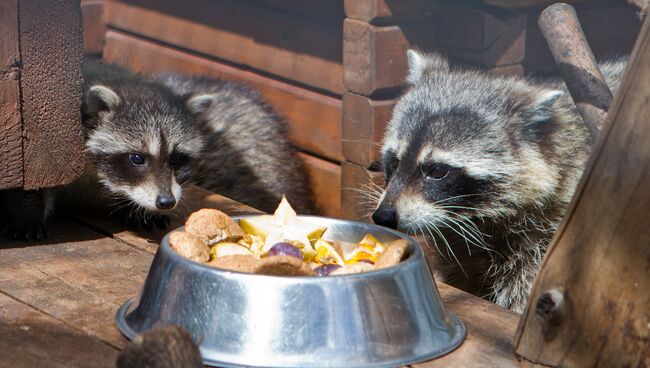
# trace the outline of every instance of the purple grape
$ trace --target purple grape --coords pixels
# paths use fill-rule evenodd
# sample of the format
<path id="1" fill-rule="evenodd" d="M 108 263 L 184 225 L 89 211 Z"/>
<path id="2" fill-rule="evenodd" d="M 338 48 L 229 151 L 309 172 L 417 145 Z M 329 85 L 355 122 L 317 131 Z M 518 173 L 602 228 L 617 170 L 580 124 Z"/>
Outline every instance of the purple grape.
<path id="1" fill-rule="evenodd" d="M 268 256 L 286 255 L 295 257 L 301 260 L 304 260 L 302 252 L 298 248 L 293 245 L 289 243 L 283 242 L 279 242 L 281 243 L 277 243 L 271 247 L 267 255 Z"/>
<path id="2" fill-rule="evenodd" d="M 326 276 L 328 275 L 335 270 L 341 268 L 341 266 L 337 264 L 325 264 L 323 265 L 318 267 L 314 269 L 314 272 L 319 276 Z"/>

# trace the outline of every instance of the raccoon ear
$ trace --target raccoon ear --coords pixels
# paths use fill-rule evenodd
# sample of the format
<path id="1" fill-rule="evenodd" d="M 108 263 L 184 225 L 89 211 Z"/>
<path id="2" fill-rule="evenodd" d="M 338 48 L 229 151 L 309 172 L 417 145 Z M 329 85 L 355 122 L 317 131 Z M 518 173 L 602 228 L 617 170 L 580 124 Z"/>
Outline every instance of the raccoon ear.
<path id="1" fill-rule="evenodd" d="M 206 94 L 202 95 L 196 95 L 191 97 L 187 100 L 186 105 L 191 114 L 196 115 L 201 113 L 207 110 L 215 100 L 214 96 Z"/>
<path id="2" fill-rule="evenodd" d="M 560 90 L 547 90 L 537 97 L 533 104 L 532 113 L 532 122 L 541 122 L 549 120 L 552 116 L 552 108 L 555 103 L 558 99 L 564 95 L 564 92 Z"/>
<path id="3" fill-rule="evenodd" d="M 96 85 L 91 87 L 87 93 L 86 100 L 86 106 L 88 113 L 92 115 L 102 111 L 107 111 L 113 109 L 121 103 L 120 97 L 110 88 L 100 85 Z"/>
<path id="4" fill-rule="evenodd" d="M 408 68 L 408 73 L 406 79 L 407 83 L 413 85 L 417 83 L 426 75 L 436 71 L 443 72 L 449 71 L 449 65 L 447 60 L 443 57 L 437 54 L 426 54 L 412 49 L 407 50 Z"/>

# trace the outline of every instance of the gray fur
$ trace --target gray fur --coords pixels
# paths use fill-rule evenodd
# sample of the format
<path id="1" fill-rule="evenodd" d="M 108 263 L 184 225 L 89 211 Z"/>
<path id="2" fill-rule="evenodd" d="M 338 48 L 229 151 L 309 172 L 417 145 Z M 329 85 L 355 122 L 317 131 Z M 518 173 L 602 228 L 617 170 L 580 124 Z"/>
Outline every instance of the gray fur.
<path id="1" fill-rule="evenodd" d="M 441 57 L 409 51 L 409 88 L 398 101 L 386 131 L 382 149 L 387 185 L 379 200 L 378 209 L 396 210 L 398 229 L 420 236 L 433 251 L 429 253 L 436 269 L 446 282 L 491 300 L 503 307 L 522 312 L 549 242 L 564 214 L 577 185 L 590 151 L 590 138 L 563 83 L 559 81 L 537 82 L 519 77 L 493 76 L 479 71 L 450 69 Z M 601 64 L 602 71 L 613 91 L 618 88 L 627 60 L 621 59 Z M 431 174 L 433 166 L 438 173 Z"/>
<path id="2" fill-rule="evenodd" d="M 206 141 L 205 153 L 198 162 L 198 184 L 209 189 L 267 212 L 272 212 L 284 194 L 299 213 L 309 213 L 313 209 L 304 168 L 287 138 L 285 125 L 278 115 L 274 113 L 257 92 L 241 84 L 201 77 L 191 77 L 178 74 L 165 74 L 156 78 L 179 94 L 194 96 L 201 95 L 212 96 L 212 102 L 203 112 L 196 115 L 196 122 L 205 133 Z"/>

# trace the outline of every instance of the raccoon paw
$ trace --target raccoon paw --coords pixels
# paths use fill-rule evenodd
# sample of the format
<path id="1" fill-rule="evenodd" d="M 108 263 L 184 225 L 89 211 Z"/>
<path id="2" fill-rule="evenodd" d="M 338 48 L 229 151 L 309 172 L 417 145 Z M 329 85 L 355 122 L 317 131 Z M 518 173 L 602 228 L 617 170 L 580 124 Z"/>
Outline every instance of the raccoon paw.
<path id="1" fill-rule="evenodd" d="M 21 224 L 17 223 L 0 225 L 0 235 L 17 240 L 38 241 L 45 239 L 49 236 L 49 232 L 45 223 L 25 223 Z"/>

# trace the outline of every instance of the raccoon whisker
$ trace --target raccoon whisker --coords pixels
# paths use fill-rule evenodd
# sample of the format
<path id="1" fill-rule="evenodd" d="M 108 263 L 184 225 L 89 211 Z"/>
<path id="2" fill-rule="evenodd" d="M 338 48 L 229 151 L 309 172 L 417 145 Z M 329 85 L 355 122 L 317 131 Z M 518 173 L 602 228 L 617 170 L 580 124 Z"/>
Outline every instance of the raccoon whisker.
<path id="1" fill-rule="evenodd" d="M 432 226 L 433 230 L 439 235 L 444 242 L 446 246 L 448 255 L 452 256 L 456 261 L 464 275 L 468 278 L 469 278 L 462 265 L 458 259 L 453 251 L 453 250 L 444 236 L 437 226 L 433 223 L 429 223 L 425 226 L 429 225 Z"/>
<path id="2" fill-rule="evenodd" d="M 425 224 L 425 229 L 427 230 L 430 235 L 435 247 L 437 251 L 445 261 L 449 262 L 449 261 L 444 255 L 441 251 L 434 236 L 426 225 Z M 416 225 L 419 229 L 422 234 L 425 241 L 425 242 L 429 248 L 431 248 L 426 239 L 427 238 L 423 231 L 421 226 L 420 225 Z"/>
<path id="3" fill-rule="evenodd" d="M 483 192 L 485 193 L 480 193 L 468 194 L 453 196 L 449 197 L 433 202 L 433 204 L 438 204 L 442 203 L 461 198 L 464 198 L 476 196 L 481 196 L 493 194 L 496 192 Z"/>
<path id="4" fill-rule="evenodd" d="M 457 234 L 465 241 L 468 252 L 471 257 L 471 250 L 469 244 L 471 243 L 476 246 L 480 248 L 481 248 L 481 245 L 477 243 L 472 239 L 470 239 L 465 235 L 465 231 L 463 231 L 462 227 L 454 220 L 450 218 L 446 219 L 453 223 L 457 225 L 462 232 L 462 233 L 458 231 L 446 221 L 441 219 L 442 220 L 438 220 L 443 223 L 446 227 L 453 231 Z"/>

